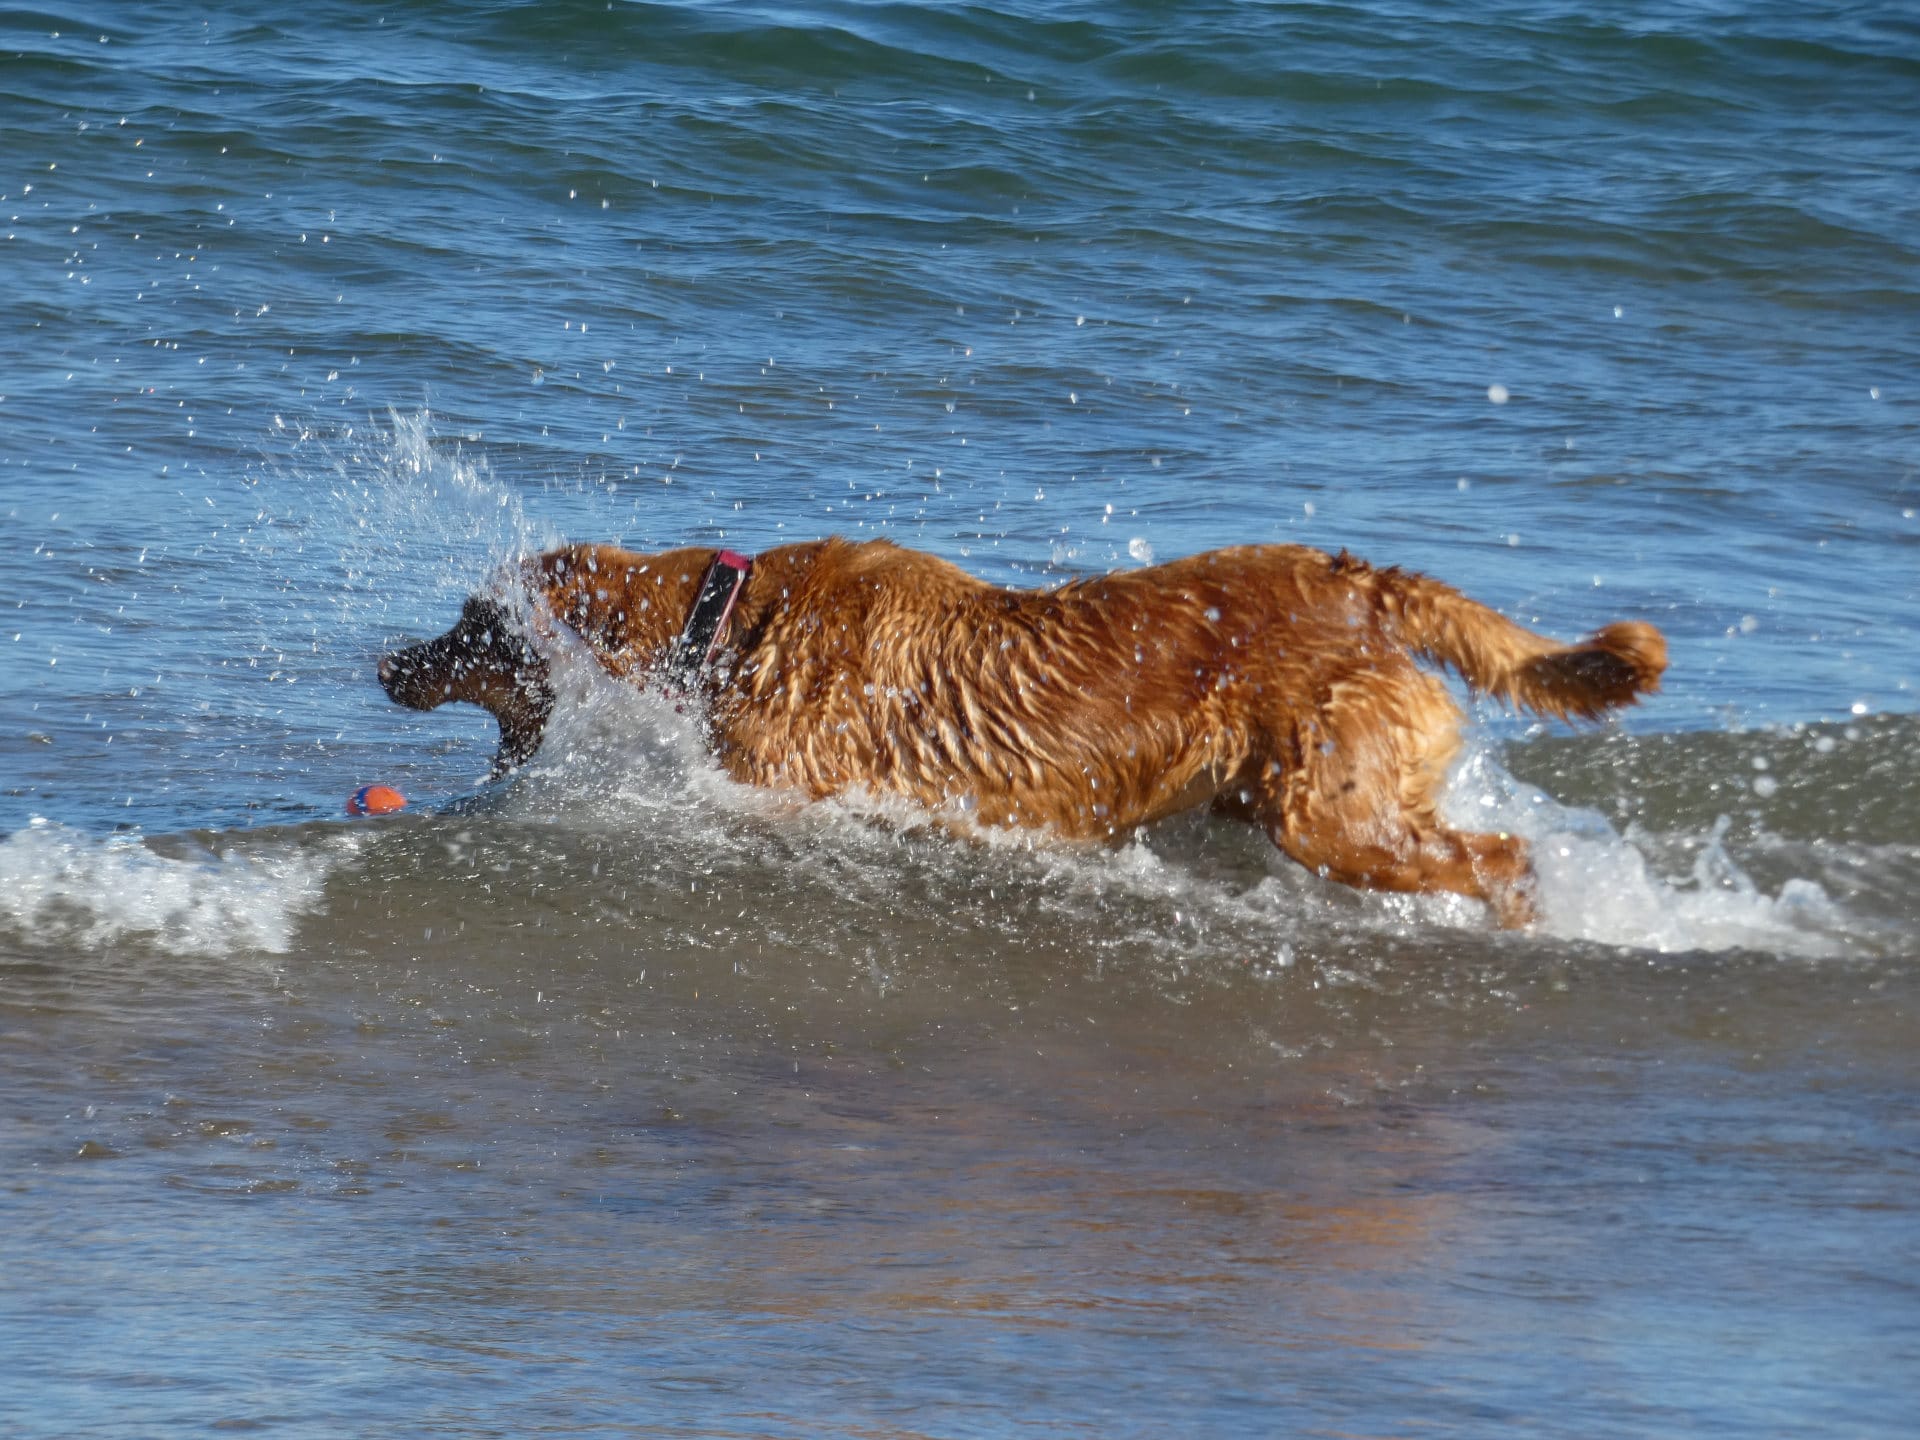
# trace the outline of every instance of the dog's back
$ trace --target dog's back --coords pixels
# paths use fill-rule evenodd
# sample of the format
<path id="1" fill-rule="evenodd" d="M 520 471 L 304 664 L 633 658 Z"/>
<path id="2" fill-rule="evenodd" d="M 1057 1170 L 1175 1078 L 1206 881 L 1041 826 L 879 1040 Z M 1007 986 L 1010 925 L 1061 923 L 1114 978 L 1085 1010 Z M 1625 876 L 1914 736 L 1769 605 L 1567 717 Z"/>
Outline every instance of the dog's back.
<path id="1" fill-rule="evenodd" d="M 1551 714 L 1591 716 L 1653 687 L 1665 658 L 1657 633 L 1644 626 L 1615 626 L 1581 647 L 1558 646 L 1427 578 L 1293 545 L 1237 547 L 1040 591 L 994 587 L 937 558 L 881 542 L 831 542 L 763 556 L 761 603 L 744 618 L 736 677 L 717 710 L 724 759 L 739 778 L 827 795 L 855 785 L 906 795 L 927 806 L 963 806 L 988 823 L 1046 824 L 1071 835 L 1122 831 L 1183 804 L 1200 788 L 1224 789 L 1278 745 L 1297 748 L 1302 727 L 1338 687 L 1354 697 L 1393 654 L 1412 651 L 1457 668 L 1474 688 Z"/>

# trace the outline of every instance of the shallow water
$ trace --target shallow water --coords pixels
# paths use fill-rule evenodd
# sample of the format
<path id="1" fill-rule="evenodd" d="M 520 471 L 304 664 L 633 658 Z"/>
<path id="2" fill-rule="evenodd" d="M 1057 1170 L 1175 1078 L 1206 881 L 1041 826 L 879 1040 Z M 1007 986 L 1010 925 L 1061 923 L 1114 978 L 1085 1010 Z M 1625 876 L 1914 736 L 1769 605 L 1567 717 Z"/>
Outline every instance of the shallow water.
<path id="1" fill-rule="evenodd" d="M 1920 31 L 1901 8 L 1741 5 L 1660 16 L 1506 4 L 1442 18 L 1393 6 L 757 7 L 431 4 L 385 15 L 321 4 L 0 16 L 0 287 L 14 318 L 0 374 L 0 1047 L 0 1428 L 12 1433 L 558 1434 L 1905 1435 L 1920 1407 L 1920 825 L 1917 196 Z M 887 535 L 1024 585 L 1250 540 L 1302 541 L 1428 570 L 1551 634 L 1645 617 L 1673 643 L 1666 689 L 1612 728 L 1575 734 L 1482 711 L 1449 801 L 1463 822 L 1529 834 L 1542 870 L 1541 925 L 1501 935 L 1467 902 L 1357 895 L 1298 871 L 1245 827 L 1186 816 L 1111 851 L 948 837 L 884 803 L 804 807 L 725 783 L 681 716 L 590 675 L 573 675 L 543 754 L 509 785 L 483 786 L 493 722 L 389 706 L 371 668 L 401 638 L 438 632 L 493 566 L 559 538 L 762 546 L 834 532 Z M 377 779 L 414 798 L 403 816 L 350 823 L 343 797 Z"/>

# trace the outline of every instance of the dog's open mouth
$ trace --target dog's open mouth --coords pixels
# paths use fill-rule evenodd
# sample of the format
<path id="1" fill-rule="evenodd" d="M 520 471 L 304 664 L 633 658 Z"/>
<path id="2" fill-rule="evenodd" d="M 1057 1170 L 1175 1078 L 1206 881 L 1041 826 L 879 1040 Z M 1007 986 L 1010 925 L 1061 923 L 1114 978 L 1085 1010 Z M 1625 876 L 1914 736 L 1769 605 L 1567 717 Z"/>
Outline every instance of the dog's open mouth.
<path id="1" fill-rule="evenodd" d="M 453 700 L 473 703 L 495 715 L 501 738 L 491 772 L 495 778 L 524 763 L 538 750 L 554 701 L 546 662 L 496 602 L 477 597 L 468 600 L 458 623 L 442 637 L 390 653 L 379 661 L 378 676 L 383 687 L 396 704 L 426 711 Z"/>

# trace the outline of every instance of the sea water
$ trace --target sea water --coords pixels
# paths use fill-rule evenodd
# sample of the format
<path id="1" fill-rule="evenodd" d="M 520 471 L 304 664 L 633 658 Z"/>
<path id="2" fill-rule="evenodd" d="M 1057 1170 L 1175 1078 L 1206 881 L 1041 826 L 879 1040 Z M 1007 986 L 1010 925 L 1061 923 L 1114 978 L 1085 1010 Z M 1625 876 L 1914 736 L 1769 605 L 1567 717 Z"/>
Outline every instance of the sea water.
<path id="1" fill-rule="evenodd" d="M 0 1427 L 21 1435 L 330 1434 L 1907 1434 L 1920 1407 L 1920 789 L 1920 467 L 1920 28 L 1904 8 L 1263 5 L 345 5 L 38 9 L 0 25 L 0 1188 Z M 440 630 L 499 566 L 563 539 L 759 548 L 836 533 L 924 547 L 1000 584 L 1044 585 L 1236 542 L 1305 543 L 1426 570 L 1551 635 L 1639 617 L 1670 638 L 1665 688 L 1615 724 L 1576 733 L 1481 707 L 1447 802 L 1459 823 L 1528 835 L 1541 873 L 1541 923 L 1507 935 L 1470 902 L 1349 892 L 1291 866 L 1250 829 L 1194 814 L 1093 851 L 1000 834 L 965 844 L 871 797 L 816 807 L 731 785 L 672 707 L 574 667 L 536 762 L 493 785 L 488 716 L 394 708 L 372 675 L 384 650 Z M 403 816 L 348 822 L 344 796 L 378 780 L 413 797 Z"/>

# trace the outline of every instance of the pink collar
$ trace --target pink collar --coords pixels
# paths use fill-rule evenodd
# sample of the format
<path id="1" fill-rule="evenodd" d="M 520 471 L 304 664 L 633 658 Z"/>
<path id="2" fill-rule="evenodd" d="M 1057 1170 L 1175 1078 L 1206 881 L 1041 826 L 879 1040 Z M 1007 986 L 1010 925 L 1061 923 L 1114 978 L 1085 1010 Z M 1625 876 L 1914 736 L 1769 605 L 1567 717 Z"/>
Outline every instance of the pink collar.
<path id="1" fill-rule="evenodd" d="M 681 632 L 674 643 L 667 663 L 668 682 L 681 689 L 690 689 L 711 664 L 754 563 L 750 556 L 724 549 L 717 552 L 704 575 Z"/>

